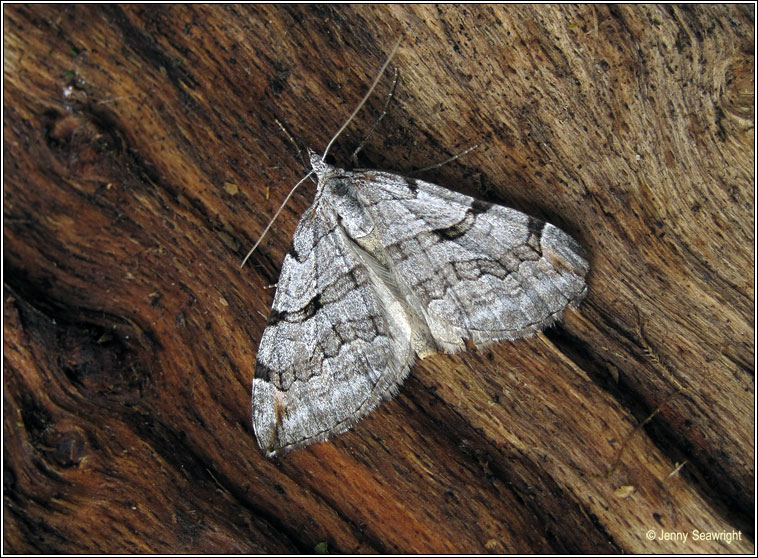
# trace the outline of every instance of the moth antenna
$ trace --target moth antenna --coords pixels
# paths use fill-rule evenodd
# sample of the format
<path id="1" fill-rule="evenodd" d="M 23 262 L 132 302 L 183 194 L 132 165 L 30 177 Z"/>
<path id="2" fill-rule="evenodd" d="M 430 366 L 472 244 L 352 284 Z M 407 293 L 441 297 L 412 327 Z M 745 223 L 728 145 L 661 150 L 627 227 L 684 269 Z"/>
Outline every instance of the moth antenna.
<path id="1" fill-rule="evenodd" d="M 324 161 L 331 147 L 337 138 L 349 124 L 363 106 L 372 93 L 386 69 L 389 65 L 397 50 L 402 40 L 402 36 L 396 43 L 384 64 L 378 73 L 371 86 L 363 98 L 353 112 L 329 142 L 322 156 L 321 160 Z"/>
<path id="2" fill-rule="evenodd" d="M 293 194 L 297 187 L 298 187 L 315 172 L 311 170 L 294 186 L 292 188 L 266 227 L 261 235 L 245 257 L 241 263 L 240 268 L 244 267 L 245 263 L 254 252 L 270 229 Z"/>
<path id="3" fill-rule="evenodd" d="M 378 73 L 371 86 L 363 98 L 353 112 L 346 121 L 332 138 L 327 146 L 321 158 L 323 162 L 332 145 L 337 138 L 344 130 L 363 106 L 372 93 L 389 64 L 397 51 L 402 40 L 402 36 L 395 44 L 387 59 Z M 244 267 L 245 263 L 254 252 L 270 229 L 273 224 L 296 189 L 301 184 L 315 172 L 311 170 L 292 188 L 272 218 L 255 244 L 245 257 L 240 265 L 240 268 Z M 281 124 L 277 121 L 282 128 Z"/>

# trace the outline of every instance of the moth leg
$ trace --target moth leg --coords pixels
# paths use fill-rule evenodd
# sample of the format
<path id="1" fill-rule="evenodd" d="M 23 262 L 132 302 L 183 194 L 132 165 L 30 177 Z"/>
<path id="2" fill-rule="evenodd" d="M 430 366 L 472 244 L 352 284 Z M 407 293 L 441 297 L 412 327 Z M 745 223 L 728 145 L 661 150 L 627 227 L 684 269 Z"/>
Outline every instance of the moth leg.
<path id="1" fill-rule="evenodd" d="M 479 147 L 479 144 L 476 144 L 441 162 L 410 172 L 407 176 L 410 176 L 438 168 L 452 162 L 474 150 Z"/>
<path id="2" fill-rule="evenodd" d="M 304 167 L 309 167 L 305 160 L 303 156 L 302 151 L 296 142 L 288 131 L 284 126 L 278 119 L 274 119 L 276 123 L 287 138 L 290 142 L 294 146 L 300 160 Z M 311 179 L 315 184 L 316 180 L 311 176 Z"/>
<path id="3" fill-rule="evenodd" d="M 387 98 L 380 116 L 376 119 L 370 130 L 353 153 L 351 157 L 354 167 L 358 167 L 359 166 L 357 158 L 358 153 L 362 150 L 366 143 L 373 134 L 379 124 L 386 114 L 390 102 L 393 97 L 396 86 L 398 80 L 399 72 L 397 68 L 395 68 L 394 77 L 390 92 Z"/>

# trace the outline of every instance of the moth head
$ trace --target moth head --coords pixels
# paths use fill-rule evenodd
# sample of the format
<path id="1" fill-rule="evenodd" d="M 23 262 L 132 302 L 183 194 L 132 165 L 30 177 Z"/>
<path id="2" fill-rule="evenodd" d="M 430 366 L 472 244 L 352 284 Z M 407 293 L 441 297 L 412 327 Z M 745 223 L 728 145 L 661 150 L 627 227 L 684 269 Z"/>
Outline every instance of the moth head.
<path id="1" fill-rule="evenodd" d="M 309 154 L 310 162 L 314 171 L 319 178 L 324 175 L 329 165 L 323 160 L 322 161 L 322 156 L 310 149 L 308 149 Z"/>

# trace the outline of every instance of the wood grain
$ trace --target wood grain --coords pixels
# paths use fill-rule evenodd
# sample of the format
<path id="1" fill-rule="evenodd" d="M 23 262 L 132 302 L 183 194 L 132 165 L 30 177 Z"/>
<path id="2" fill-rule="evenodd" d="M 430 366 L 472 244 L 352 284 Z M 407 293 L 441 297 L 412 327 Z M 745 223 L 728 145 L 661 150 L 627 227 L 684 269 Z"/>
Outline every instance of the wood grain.
<path id="1" fill-rule="evenodd" d="M 337 552 L 474 553 L 754 552 L 754 15 L 754 6 L 447 6 L 21 5 L 4 5 L 4 552 L 127 553 Z M 403 173 L 435 163 L 479 142 L 479 149 L 423 176 L 426 180 L 551 221 L 576 237 L 590 254 L 589 296 L 561 325 L 533 338 L 454 355 L 438 355 L 418 363 L 399 394 L 347 434 L 269 462 L 255 445 L 250 423 L 250 385 L 256 352 L 283 257 L 299 216 L 312 200 L 312 184 L 297 192 L 246 269 L 238 265 L 290 188 L 307 170 L 291 140 L 321 150 L 363 95 L 399 34 L 404 38 L 394 62 L 401 76 L 389 113 L 361 153 L 361 165 Z M 343 166 L 382 108 L 391 79 L 389 75 L 332 152 Z M 730 540 L 696 540 L 698 533 L 730 534 Z"/>

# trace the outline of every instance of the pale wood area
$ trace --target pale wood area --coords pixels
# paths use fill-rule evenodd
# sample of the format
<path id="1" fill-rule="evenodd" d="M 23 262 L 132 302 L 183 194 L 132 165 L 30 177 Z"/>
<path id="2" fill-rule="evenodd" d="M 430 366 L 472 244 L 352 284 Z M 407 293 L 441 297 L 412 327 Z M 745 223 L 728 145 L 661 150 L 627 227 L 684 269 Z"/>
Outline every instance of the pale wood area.
<path id="1" fill-rule="evenodd" d="M 754 552 L 754 404 L 754 15 L 753 6 L 318 6 L 8 5 L 4 7 L 4 552 L 132 552 L 501 552 Z M 394 61 L 401 78 L 387 116 L 361 153 L 361 165 L 403 173 L 433 164 L 479 142 L 480 148 L 422 178 L 551 221 L 576 237 L 590 255 L 589 296 L 561 325 L 533 338 L 419 361 L 397 396 L 341 437 L 271 461 L 262 456 L 251 433 L 249 392 L 257 348 L 283 257 L 298 219 L 313 198 L 310 182 L 296 194 L 262 246 L 242 271 L 238 264 L 305 167 L 277 119 L 297 142 L 321 150 L 366 90 L 401 31 L 405 38 Z M 343 166 L 382 108 L 392 72 L 332 152 Z M 742 533 L 730 542 L 697 539 L 695 533 Z M 687 541 L 660 541 L 660 533 L 688 533 Z"/>

